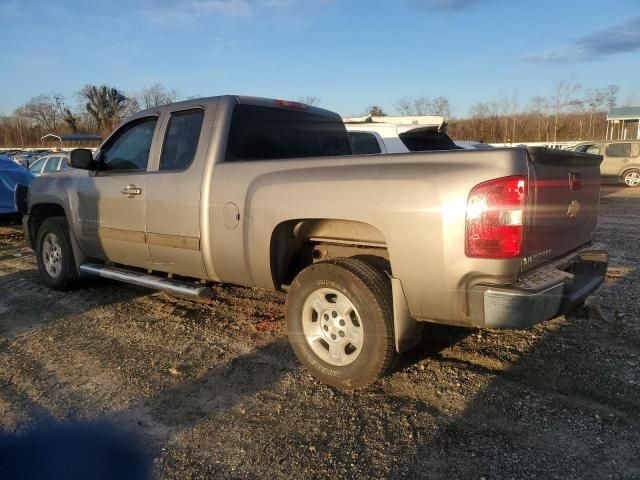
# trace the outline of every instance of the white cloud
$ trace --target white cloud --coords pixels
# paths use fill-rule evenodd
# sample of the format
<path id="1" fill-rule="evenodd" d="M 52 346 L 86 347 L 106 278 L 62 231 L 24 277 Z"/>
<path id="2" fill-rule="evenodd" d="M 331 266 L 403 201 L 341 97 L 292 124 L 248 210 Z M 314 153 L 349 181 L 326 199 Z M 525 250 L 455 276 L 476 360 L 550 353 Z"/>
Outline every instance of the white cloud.
<path id="1" fill-rule="evenodd" d="M 529 54 L 522 57 L 522 60 L 539 63 L 575 63 L 598 60 L 618 54 L 640 51 L 640 16 L 630 19 L 620 24 L 582 36 L 570 42 L 545 51 Z"/>

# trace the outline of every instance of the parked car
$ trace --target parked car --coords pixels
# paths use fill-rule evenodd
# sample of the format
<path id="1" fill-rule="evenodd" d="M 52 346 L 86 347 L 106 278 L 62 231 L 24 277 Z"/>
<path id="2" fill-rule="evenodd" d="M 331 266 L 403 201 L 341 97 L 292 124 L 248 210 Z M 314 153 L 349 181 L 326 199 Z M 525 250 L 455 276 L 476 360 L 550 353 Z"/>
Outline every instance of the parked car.
<path id="1" fill-rule="evenodd" d="M 30 165 L 34 159 L 35 155 L 31 152 L 23 152 L 25 153 L 20 153 L 12 156 L 13 161 L 18 164 L 24 167 L 25 168 L 29 168 Z"/>
<path id="2" fill-rule="evenodd" d="M 55 153 L 53 154 L 46 155 L 34 161 L 29 168 L 32 173 L 36 175 L 40 175 L 46 173 L 54 173 L 60 171 L 68 170 L 70 168 L 69 163 L 69 155 L 66 153 Z"/>
<path id="3" fill-rule="evenodd" d="M 4 155 L 0 155 L 0 214 L 17 214 L 14 201 L 14 192 L 17 184 L 30 185 L 34 177 L 27 169 L 17 164 L 9 157 Z"/>
<path id="4" fill-rule="evenodd" d="M 72 171 L 38 177 L 27 191 L 20 189 L 17 202 L 24 214 L 25 237 L 35 251 L 40 277 L 51 289 L 66 290 L 82 275 L 94 275 L 190 296 L 211 296 L 211 281 L 287 291 L 286 322 L 289 340 L 298 358 L 317 378 L 338 388 L 351 389 L 371 384 L 390 368 L 396 355 L 418 343 L 423 322 L 494 328 L 523 328 L 572 310 L 598 287 L 606 275 L 608 256 L 592 239 L 598 216 L 600 156 L 538 148 L 484 149 L 424 152 L 399 155 L 352 155 L 351 141 L 341 118 L 335 113 L 294 102 L 247 97 L 225 96 L 186 101 L 139 112 L 119 126 L 101 146 L 95 158 L 88 149 L 71 151 L 71 165 L 94 173 L 82 176 Z M 408 130 L 410 147 L 422 137 Z"/>
<path id="5" fill-rule="evenodd" d="M 630 187 L 636 187 L 640 186 L 640 140 L 624 140 L 620 141 L 598 141 L 584 142 L 576 145 L 571 148 L 572 151 L 602 155 L 604 157 L 601 167 L 601 173 L 603 181 L 622 183 Z"/>

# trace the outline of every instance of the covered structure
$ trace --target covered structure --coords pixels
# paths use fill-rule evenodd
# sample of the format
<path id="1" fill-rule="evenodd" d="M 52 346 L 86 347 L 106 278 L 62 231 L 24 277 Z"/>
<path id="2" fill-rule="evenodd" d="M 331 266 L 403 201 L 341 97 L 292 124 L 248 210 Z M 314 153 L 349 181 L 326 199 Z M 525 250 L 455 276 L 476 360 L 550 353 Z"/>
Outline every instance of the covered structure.
<path id="1" fill-rule="evenodd" d="M 61 148 L 96 147 L 103 141 L 102 137 L 98 135 L 86 134 L 81 134 L 59 135 L 49 133 L 41 137 L 41 142 L 59 142 Z"/>
<path id="2" fill-rule="evenodd" d="M 640 107 L 621 107 L 611 109 L 607 117 L 607 123 L 606 140 L 631 140 L 640 139 Z"/>

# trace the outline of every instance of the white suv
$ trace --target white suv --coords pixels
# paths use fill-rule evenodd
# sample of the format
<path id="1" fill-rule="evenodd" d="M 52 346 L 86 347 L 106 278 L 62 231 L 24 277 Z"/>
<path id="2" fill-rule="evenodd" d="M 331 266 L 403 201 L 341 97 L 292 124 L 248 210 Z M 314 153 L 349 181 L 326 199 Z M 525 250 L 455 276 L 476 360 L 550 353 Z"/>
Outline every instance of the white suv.
<path id="1" fill-rule="evenodd" d="M 401 153 L 420 151 L 466 149 L 492 148 L 488 145 L 477 142 L 454 142 L 446 133 L 447 124 L 442 116 L 369 116 L 363 117 L 347 117 L 343 119 L 351 140 L 354 154 Z"/>

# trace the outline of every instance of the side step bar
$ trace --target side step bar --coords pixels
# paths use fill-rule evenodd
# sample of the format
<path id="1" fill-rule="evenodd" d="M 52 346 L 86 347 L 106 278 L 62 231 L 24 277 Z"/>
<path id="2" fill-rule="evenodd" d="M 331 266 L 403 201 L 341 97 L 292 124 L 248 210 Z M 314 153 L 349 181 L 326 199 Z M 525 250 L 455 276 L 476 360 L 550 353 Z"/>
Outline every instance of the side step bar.
<path id="1" fill-rule="evenodd" d="M 80 272 L 86 274 L 123 282 L 135 285 L 163 291 L 175 294 L 201 298 L 211 297 L 212 291 L 210 287 L 196 283 L 192 283 L 185 281 L 167 278 L 163 278 L 148 274 L 122 268 L 103 266 L 105 265 L 87 263 L 80 266 Z"/>

